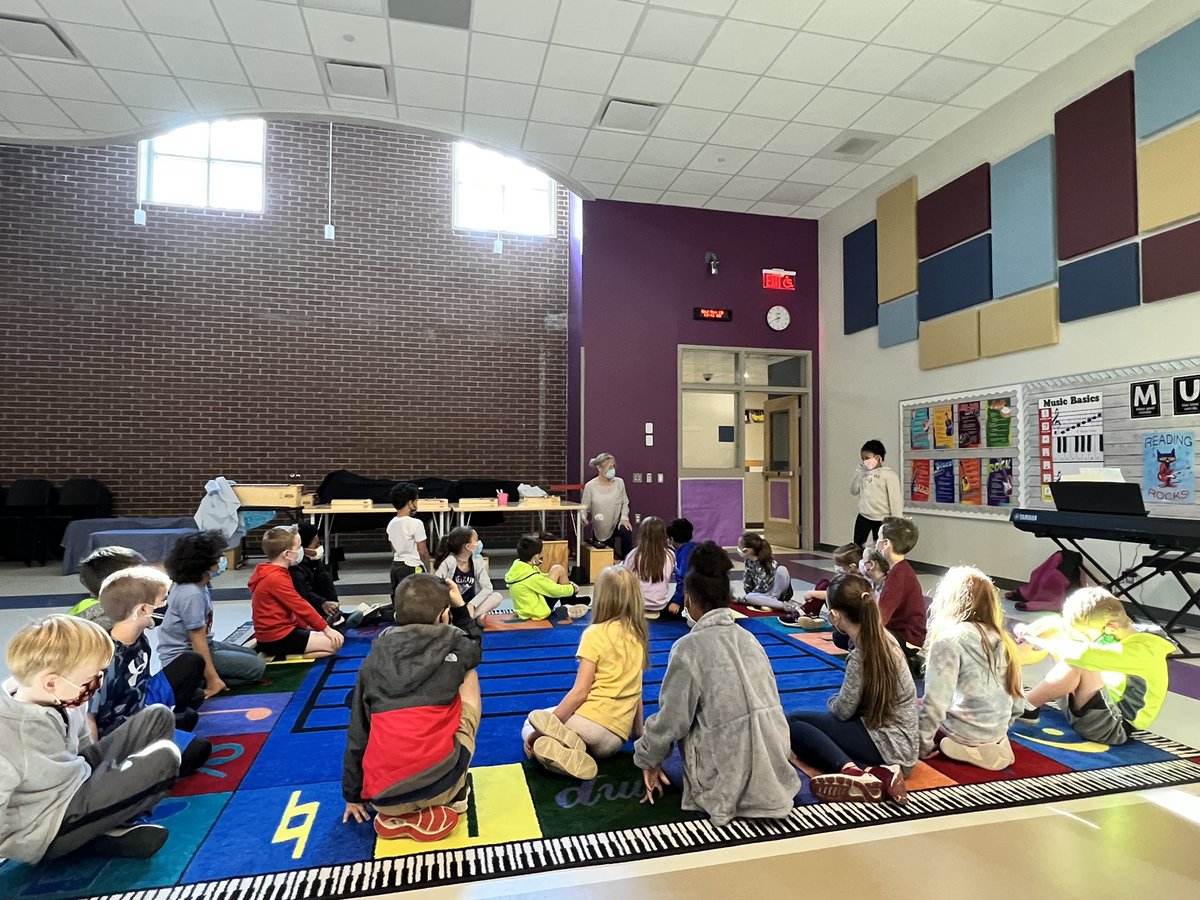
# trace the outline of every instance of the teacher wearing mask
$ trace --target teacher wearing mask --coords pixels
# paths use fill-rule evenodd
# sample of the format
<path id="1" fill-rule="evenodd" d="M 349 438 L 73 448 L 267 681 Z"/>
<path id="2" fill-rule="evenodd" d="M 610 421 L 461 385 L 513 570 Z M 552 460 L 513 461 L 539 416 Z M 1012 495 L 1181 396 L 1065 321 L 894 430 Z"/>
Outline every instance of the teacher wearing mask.
<path id="1" fill-rule="evenodd" d="M 632 528 L 629 517 L 629 502 L 624 482 L 617 474 L 615 457 L 609 453 L 601 453 L 589 461 L 589 465 L 597 470 L 597 475 L 585 484 L 580 502 L 587 507 L 586 518 L 591 523 L 593 536 L 596 541 L 613 549 L 617 560 L 623 559 L 632 550 Z"/>
<path id="2" fill-rule="evenodd" d="M 858 497 L 858 514 L 854 528 L 854 543 L 861 547 L 866 545 L 868 537 L 877 538 L 882 520 L 888 516 L 903 516 L 903 495 L 898 473 L 884 464 L 886 452 L 884 445 L 878 440 L 868 440 L 861 448 L 859 465 L 855 468 L 850 481 L 850 494 Z"/>

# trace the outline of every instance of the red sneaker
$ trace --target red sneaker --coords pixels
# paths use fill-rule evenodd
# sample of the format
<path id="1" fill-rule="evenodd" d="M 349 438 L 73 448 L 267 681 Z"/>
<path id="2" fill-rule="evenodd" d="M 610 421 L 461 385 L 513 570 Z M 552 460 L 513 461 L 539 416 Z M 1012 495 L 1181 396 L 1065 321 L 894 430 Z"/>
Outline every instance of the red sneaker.
<path id="1" fill-rule="evenodd" d="M 458 825 L 459 815 L 451 808 L 444 806 L 423 809 L 398 816 L 376 815 L 374 822 L 375 832 L 382 838 L 389 840 L 403 838 L 408 838 L 422 842 L 433 842 L 441 840 L 450 835 Z"/>
<path id="2" fill-rule="evenodd" d="M 872 766 L 867 769 L 867 774 L 874 776 L 882 783 L 886 797 L 900 805 L 906 804 L 908 798 L 905 780 L 899 767 L 894 765 L 886 766 Z"/>

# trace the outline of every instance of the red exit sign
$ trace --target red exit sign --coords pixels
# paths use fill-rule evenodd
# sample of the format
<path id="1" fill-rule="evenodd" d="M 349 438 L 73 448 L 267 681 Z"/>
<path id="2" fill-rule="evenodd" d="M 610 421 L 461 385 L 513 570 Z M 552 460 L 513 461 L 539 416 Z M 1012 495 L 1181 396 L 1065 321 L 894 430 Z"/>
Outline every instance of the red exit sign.
<path id="1" fill-rule="evenodd" d="M 762 285 L 764 289 L 795 291 L 795 279 L 796 271 L 777 269 L 762 269 Z"/>

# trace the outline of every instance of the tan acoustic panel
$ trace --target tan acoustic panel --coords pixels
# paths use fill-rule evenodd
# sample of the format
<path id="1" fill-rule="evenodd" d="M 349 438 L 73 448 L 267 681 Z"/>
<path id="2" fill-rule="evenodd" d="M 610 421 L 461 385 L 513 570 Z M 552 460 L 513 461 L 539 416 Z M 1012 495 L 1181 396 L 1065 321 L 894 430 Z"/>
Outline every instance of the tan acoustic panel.
<path id="1" fill-rule="evenodd" d="M 980 348 L 982 357 L 994 357 L 1029 349 L 1057 344 L 1059 340 L 1059 318 L 1058 287 L 1050 286 L 980 307 Z"/>
<path id="2" fill-rule="evenodd" d="M 1138 181 L 1139 227 L 1142 233 L 1200 214 L 1200 120 L 1179 130 L 1142 145 L 1138 151 Z"/>
<path id="3" fill-rule="evenodd" d="M 877 201 L 877 246 L 878 302 L 882 304 L 917 291 L 917 179 L 913 177 L 880 196 Z"/>
<path id="4" fill-rule="evenodd" d="M 919 363 L 922 370 L 933 369 L 958 364 L 980 358 L 980 312 L 978 307 L 953 314 L 922 322 L 920 326 L 919 343 Z"/>

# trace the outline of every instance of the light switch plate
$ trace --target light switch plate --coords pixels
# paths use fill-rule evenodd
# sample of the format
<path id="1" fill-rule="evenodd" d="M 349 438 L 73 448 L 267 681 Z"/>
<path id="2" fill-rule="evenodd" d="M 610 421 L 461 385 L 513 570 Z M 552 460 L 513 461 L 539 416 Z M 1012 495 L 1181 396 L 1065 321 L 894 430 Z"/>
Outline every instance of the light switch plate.
<path id="1" fill-rule="evenodd" d="M 654 445 L 654 436 L 651 434 L 645 434 L 645 446 L 650 447 Z"/>
<path id="2" fill-rule="evenodd" d="M 659 483 L 663 483 L 664 481 L 664 473 L 658 473 L 657 478 L 657 482 Z"/>
<path id="3" fill-rule="evenodd" d="M 642 473 L 638 472 L 633 473 L 633 483 L 642 483 Z"/>

